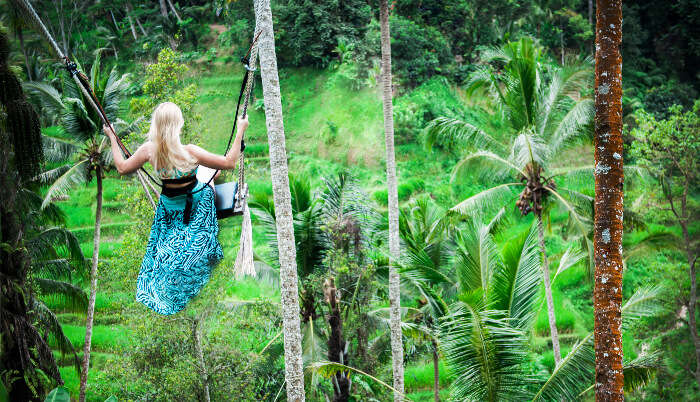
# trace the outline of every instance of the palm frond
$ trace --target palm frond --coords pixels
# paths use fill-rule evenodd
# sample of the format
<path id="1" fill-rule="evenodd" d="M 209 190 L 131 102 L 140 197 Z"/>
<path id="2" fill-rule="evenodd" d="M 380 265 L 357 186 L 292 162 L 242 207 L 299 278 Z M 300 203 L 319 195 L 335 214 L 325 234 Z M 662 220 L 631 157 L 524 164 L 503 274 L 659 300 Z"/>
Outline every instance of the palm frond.
<path id="1" fill-rule="evenodd" d="M 478 148 L 486 148 L 498 152 L 503 150 L 502 145 L 485 131 L 481 128 L 469 122 L 454 118 L 446 117 L 438 117 L 430 122 L 426 128 L 426 146 L 431 147 L 435 144 L 446 140 L 467 143 Z"/>
<path id="2" fill-rule="evenodd" d="M 42 138 L 43 150 L 46 161 L 54 163 L 63 162 L 71 158 L 79 149 L 76 145 L 69 141 L 45 135 Z"/>
<path id="3" fill-rule="evenodd" d="M 456 245 L 455 250 L 454 267 L 461 291 L 470 291 L 481 288 L 483 292 L 487 292 L 492 282 L 492 276 L 501 264 L 500 256 L 494 240 L 490 231 L 491 226 L 474 219 L 462 230 L 456 233 L 454 239 Z"/>
<path id="4" fill-rule="evenodd" d="M 644 287 L 638 288 L 632 296 L 626 301 L 622 307 L 622 325 L 623 329 L 629 328 L 639 318 L 652 316 L 660 311 L 662 307 L 659 305 L 658 300 L 660 294 L 663 288 L 656 286 L 653 287 Z"/>
<path id="5" fill-rule="evenodd" d="M 545 168 L 546 168 L 550 159 L 551 153 L 549 146 L 540 138 L 529 132 L 521 132 L 515 139 L 512 146 L 510 159 L 514 162 L 514 164 L 523 168 L 528 165 L 536 164 Z M 525 170 L 520 170 L 523 176 L 528 176 L 522 172 Z"/>
<path id="6" fill-rule="evenodd" d="M 586 98 L 579 101 L 572 107 L 568 111 L 556 126 L 545 130 L 551 130 L 551 134 L 549 137 L 549 146 L 553 154 L 555 154 L 573 141 L 583 135 L 588 134 L 584 129 L 591 126 L 595 112 L 594 107 L 594 103 L 592 99 Z"/>
<path id="7" fill-rule="evenodd" d="M 82 141 L 86 141 L 90 139 L 100 131 L 101 126 L 101 122 L 92 119 L 90 112 L 86 109 L 86 105 L 81 98 L 64 98 L 64 102 L 66 106 L 62 119 L 62 125 L 66 131 L 77 140 Z"/>
<path id="8" fill-rule="evenodd" d="M 344 373 L 350 371 L 354 372 L 372 380 L 373 381 L 400 396 L 403 400 L 410 401 L 406 396 L 388 384 L 373 376 L 359 369 L 334 362 L 326 361 L 318 361 L 308 365 L 305 370 L 319 374 L 325 378 L 330 379 L 334 377 L 337 373 Z"/>
<path id="9" fill-rule="evenodd" d="M 34 256 L 33 261 L 39 262 L 43 260 L 42 255 L 46 254 L 48 250 L 64 250 L 67 255 L 72 265 L 79 269 L 83 274 L 87 272 L 87 264 L 78 239 L 73 233 L 63 227 L 56 226 L 43 229 L 27 238 L 27 250 Z"/>
<path id="10" fill-rule="evenodd" d="M 574 250 L 570 245 L 562 256 L 559 261 L 559 265 L 555 274 L 553 281 L 556 280 L 557 276 L 578 263 L 580 261 L 586 258 L 587 254 L 582 252 L 578 250 Z"/>
<path id="11" fill-rule="evenodd" d="M 46 82 L 24 82 L 22 85 L 24 90 L 35 99 L 39 101 L 43 113 L 49 114 L 55 118 L 60 118 L 65 110 L 65 105 L 58 90 L 48 83 Z"/>
<path id="12" fill-rule="evenodd" d="M 541 262 L 537 240 L 537 233 L 535 225 L 507 243 L 502 250 L 503 264 L 494 275 L 494 282 L 490 296 L 495 308 L 506 311 L 508 316 L 511 320 L 511 325 L 523 331 L 528 331 L 533 324 L 537 309 L 541 302 L 540 291 L 542 280 L 540 269 Z"/>
<path id="13" fill-rule="evenodd" d="M 593 345 L 594 338 L 593 333 L 589 333 L 586 337 L 576 344 L 560 363 L 534 396 L 532 400 L 559 400 L 564 399 L 577 400 L 585 387 L 593 381 L 595 362 L 595 353 Z M 657 287 L 644 287 L 639 289 L 622 305 L 622 321 L 623 329 L 628 327 L 633 322 L 641 317 L 648 317 L 659 311 L 657 300 L 661 289 Z M 640 370 L 640 377 L 633 381 L 630 385 L 638 384 L 644 379 L 644 375 Z"/>
<path id="14" fill-rule="evenodd" d="M 325 340 L 319 330 L 314 324 L 314 320 L 310 319 L 303 323 L 302 344 L 302 357 L 304 362 L 307 363 L 317 361 L 324 358 L 326 354 Z"/>
<path id="15" fill-rule="evenodd" d="M 513 190 L 516 187 L 523 186 L 522 183 L 513 182 L 495 186 L 469 197 L 450 209 L 465 215 L 469 215 L 479 210 L 500 207 L 506 204 L 515 197 Z"/>
<path id="16" fill-rule="evenodd" d="M 46 338 L 47 337 L 50 345 L 59 350 L 62 355 L 68 355 L 72 357 L 73 363 L 77 373 L 80 374 L 80 362 L 73 346 L 70 340 L 65 334 L 59 321 L 55 314 L 42 302 L 33 298 L 31 314 L 37 324 L 37 328 L 41 330 Z"/>
<path id="17" fill-rule="evenodd" d="M 87 177 L 85 171 L 87 167 L 88 161 L 84 159 L 72 166 L 57 178 L 49 188 L 45 196 L 42 204 L 42 208 L 46 207 L 55 197 L 66 194 L 71 187 L 77 184 L 85 183 Z"/>
<path id="18" fill-rule="evenodd" d="M 529 377 L 520 368 L 526 358 L 526 337 L 521 331 L 508 325 L 501 312 L 484 310 L 465 302 L 459 302 L 450 308 L 452 313 L 443 320 L 440 327 L 442 347 L 446 361 L 455 377 L 450 390 L 452 400 L 473 400 L 488 401 L 511 400 L 521 398 L 523 388 L 529 381 Z"/>
<path id="19" fill-rule="evenodd" d="M 88 302 L 87 294 L 80 288 L 70 283 L 39 277 L 34 279 L 39 288 L 42 300 L 46 300 L 50 299 L 59 302 L 69 311 L 82 313 L 86 311 Z"/>
<path id="20" fill-rule="evenodd" d="M 526 175 L 522 167 L 526 165 L 517 164 L 492 152 L 483 150 L 478 151 L 470 154 L 460 160 L 453 170 L 451 180 L 453 181 L 464 172 L 466 177 L 472 177 L 475 171 L 480 172 L 482 175 L 497 179 L 507 176 L 513 177 L 518 174 Z"/>
<path id="21" fill-rule="evenodd" d="M 595 366 L 595 354 L 593 346 L 593 334 L 591 333 L 572 347 L 570 351 L 555 368 L 550 376 L 533 396 L 532 401 L 569 400 L 578 400 L 581 392 L 593 379 L 593 369 Z"/>
<path id="22" fill-rule="evenodd" d="M 114 121 L 121 113 L 121 104 L 130 83 L 129 81 L 130 77 L 130 74 L 119 75 L 116 66 L 110 72 L 110 73 L 104 88 L 104 92 L 102 96 L 102 104 L 106 114 L 110 121 Z"/>
<path id="23" fill-rule="evenodd" d="M 644 354 L 639 356 L 633 360 L 623 364 L 624 388 L 625 392 L 634 392 L 648 385 L 653 379 L 661 363 L 661 354 L 658 352 L 648 354 Z"/>

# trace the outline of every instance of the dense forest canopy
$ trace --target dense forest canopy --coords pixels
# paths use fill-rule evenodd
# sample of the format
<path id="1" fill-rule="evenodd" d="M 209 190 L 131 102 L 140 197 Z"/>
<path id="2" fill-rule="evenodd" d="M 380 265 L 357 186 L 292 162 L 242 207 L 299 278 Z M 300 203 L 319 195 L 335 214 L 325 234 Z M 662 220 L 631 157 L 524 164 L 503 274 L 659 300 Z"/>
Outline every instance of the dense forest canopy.
<path id="1" fill-rule="evenodd" d="M 590 0 L 337 0 L 91 1 L 29 0 L 62 53 L 75 62 L 93 91 L 94 101 L 70 75 L 19 0 L 0 0 L 0 173 L 3 189 L 0 205 L 1 298 L 0 400 L 43 400 L 48 395 L 91 401 L 118 400 L 284 400 L 291 397 L 284 357 L 289 358 L 288 260 L 296 263 L 299 337 L 305 395 L 310 401 L 392 400 L 396 394 L 396 340 L 401 337 L 404 397 L 410 400 L 593 400 L 596 394 L 593 293 L 596 276 L 594 240 L 611 237 L 597 232 L 594 179 L 611 168 L 595 159 L 601 114 L 594 106 L 604 76 L 596 78 L 596 34 L 597 2 Z M 622 152 L 614 154 L 624 165 L 624 207 L 618 217 L 622 226 L 621 335 L 626 400 L 693 400 L 700 397 L 700 351 L 696 299 L 700 189 L 698 182 L 700 111 L 700 1 L 663 1 L 622 2 Z M 97 99 L 120 138 L 132 151 L 149 138 L 151 113 L 162 102 L 175 102 L 185 116 L 181 140 L 220 154 L 227 146 L 244 71 L 239 59 L 255 47 L 260 63 L 250 101 L 245 157 L 256 275 L 239 278 L 233 274 L 243 218 L 219 220 L 223 258 L 198 296 L 182 312 L 164 318 L 133 300 L 158 198 L 143 174 L 118 175 L 100 114 L 90 106 Z M 263 3 L 269 3 L 274 31 L 259 44 L 251 42 L 264 14 Z M 400 310 L 392 312 L 390 278 L 395 269 L 400 278 Z M 381 33 L 390 31 L 391 82 L 387 79 Z M 396 189 L 387 184 L 392 159 L 384 151 L 395 144 Z M 392 230 L 398 231 L 399 258 L 390 253 Z M 282 160 L 288 161 L 289 176 L 274 177 Z M 216 183 L 240 179 L 236 171 L 223 173 Z M 280 204 L 281 186 L 288 190 L 288 204 Z M 380 6 L 387 5 L 388 19 L 381 19 Z M 277 236 L 286 222 L 290 233 Z M 274 40 L 274 58 L 266 45 Z M 389 218 L 397 210 L 397 228 Z"/>

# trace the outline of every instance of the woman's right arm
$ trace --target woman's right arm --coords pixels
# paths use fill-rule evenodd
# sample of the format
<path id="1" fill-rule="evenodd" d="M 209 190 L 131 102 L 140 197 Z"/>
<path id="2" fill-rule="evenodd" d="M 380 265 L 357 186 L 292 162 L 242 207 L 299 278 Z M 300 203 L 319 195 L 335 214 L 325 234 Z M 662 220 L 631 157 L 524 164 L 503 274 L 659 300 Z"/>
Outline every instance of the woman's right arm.
<path id="1" fill-rule="evenodd" d="M 213 169 L 224 170 L 233 169 L 236 165 L 236 163 L 240 154 L 241 143 L 243 135 L 249 125 L 247 116 L 244 118 L 239 118 L 237 126 L 237 133 L 232 146 L 228 153 L 224 156 L 209 152 L 198 146 L 191 144 L 186 146 L 187 151 L 196 159 L 197 164 Z"/>
<path id="2" fill-rule="evenodd" d="M 149 156 L 152 151 L 152 143 L 148 142 L 143 144 L 127 159 L 125 159 L 117 141 L 116 134 L 110 126 L 103 126 L 103 132 L 110 138 L 113 161 L 120 175 L 123 175 L 131 173 L 139 169 L 149 160 Z"/>

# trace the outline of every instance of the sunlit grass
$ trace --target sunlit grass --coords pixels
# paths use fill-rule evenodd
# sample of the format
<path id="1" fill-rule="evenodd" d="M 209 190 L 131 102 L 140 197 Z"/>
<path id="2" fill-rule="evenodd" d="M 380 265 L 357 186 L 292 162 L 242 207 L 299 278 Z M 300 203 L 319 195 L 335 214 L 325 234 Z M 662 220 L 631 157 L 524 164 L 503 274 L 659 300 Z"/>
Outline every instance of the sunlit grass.
<path id="1" fill-rule="evenodd" d="M 132 344 L 132 338 L 127 327 L 114 325 L 112 326 L 94 326 L 92 335 L 91 348 L 96 351 L 120 351 Z M 63 325 L 63 331 L 76 349 L 80 349 L 84 346 L 85 326 L 67 325 Z"/>

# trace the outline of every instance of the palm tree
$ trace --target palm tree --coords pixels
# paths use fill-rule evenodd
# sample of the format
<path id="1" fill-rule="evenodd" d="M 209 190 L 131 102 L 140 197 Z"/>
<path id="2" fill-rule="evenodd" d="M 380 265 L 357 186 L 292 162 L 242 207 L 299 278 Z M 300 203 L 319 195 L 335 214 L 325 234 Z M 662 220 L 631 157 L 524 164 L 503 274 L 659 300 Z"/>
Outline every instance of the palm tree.
<path id="1" fill-rule="evenodd" d="M 62 127 L 70 136 L 71 140 L 61 140 L 45 137 L 46 141 L 53 143 L 53 148 L 63 152 L 65 164 L 42 173 L 39 178 L 42 182 L 50 185 L 43 202 L 43 206 L 48 205 L 54 198 L 64 194 L 76 184 L 91 182 L 94 176 L 96 183 L 96 207 L 92 262 L 90 274 L 90 295 L 87 312 L 85 340 L 80 386 L 80 402 L 84 401 L 88 375 L 97 281 L 97 271 L 99 256 L 103 195 L 102 180 L 105 172 L 111 165 L 111 154 L 108 140 L 101 132 L 102 121 L 95 111 L 88 106 L 88 102 L 72 80 L 66 78 L 63 83 L 63 92 L 62 97 L 56 89 L 46 83 L 29 83 L 24 86 L 40 98 L 42 104 L 51 113 L 60 114 Z M 120 76 L 114 67 L 108 76 L 102 76 L 100 69 L 100 57 L 99 52 L 90 71 L 91 85 L 107 116 L 111 120 L 123 124 L 117 117 L 121 101 L 128 84 L 128 75 Z"/>
<path id="2" fill-rule="evenodd" d="M 620 47 L 622 36 L 622 1 L 597 0 L 595 72 L 595 195 L 594 243 L 595 257 L 595 280 L 594 284 L 596 387 L 595 392 L 597 400 L 620 401 L 624 400 L 623 386 L 624 382 L 622 369 L 623 360 L 621 324 L 622 284 L 623 265 L 622 256 L 623 212 L 623 191 L 624 175 L 623 168 L 621 56 Z"/>
<path id="3" fill-rule="evenodd" d="M 367 238 L 372 234 L 376 213 L 368 207 L 367 196 L 359 190 L 353 178 L 343 172 L 335 176 L 323 179 L 324 185 L 321 191 L 312 191 L 308 178 L 301 176 L 289 176 L 297 263 L 300 287 L 302 344 L 304 362 L 307 367 L 312 363 L 325 360 L 346 365 L 351 358 L 359 363 L 355 365 L 366 366 L 368 339 L 374 329 L 366 311 L 370 300 L 374 296 L 370 271 L 375 264 L 370 260 Z M 280 264 L 275 256 L 279 254 L 276 238 L 275 210 L 265 194 L 254 194 L 251 205 L 256 216 L 263 224 L 272 252 L 271 258 L 276 265 Z M 348 372 L 338 372 L 333 381 L 334 401 L 348 400 L 351 383 Z M 363 324 L 353 333 L 344 333 L 343 322 L 362 320 Z M 323 317 L 323 300 L 329 307 L 328 317 Z M 321 290 L 318 285 L 319 276 L 326 279 Z M 337 272 L 338 266 L 345 267 L 342 273 Z M 311 383 L 316 384 L 315 372 Z M 335 295 L 342 296 L 342 301 Z"/>
<path id="4" fill-rule="evenodd" d="M 552 79 L 546 80 L 540 61 L 540 52 L 530 39 L 524 38 L 520 41 L 510 43 L 499 49 L 492 48 L 484 52 L 483 58 L 486 63 L 471 78 L 469 85 L 470 91 L 485 87 L 493 96 L 496 104 L 509 122 L 508 136 L 502 139 L 490 134 L 488 125 L 442 116 L 429 124 L 427 141 L 430 145 L 442 136 L 463 141 L 478 150 L 467 154 L 455 167 L 453 177 L 470 169 L 483 172 L 493 177 L 511 179 L 467 198 L 451 209 L 467 215 L 484 206 L 509 204 L 515 197 L 512 190 L 522 188 L 519 199 L 515 203 L 524 216 L 532 212 L 536 217 L 548 314 L 555 361 L 559 363 L 561 357 L 551 288 L 549 267 L 544 239 L 543 217 L 554 203 L 562 205 L 568 212 L 572 227 L 580 237 L 583 247 L 590 250 L 590 242 L 585 235 L 588 231 L 589 221 L 581 212 L 590 210 L 591 198 L 572 189 L 557 186 L 554 177 L 567 174 L 579 174 L 586 169 L 572 167 L 553 169 L 551 165 L 560 158 L 562 153 L 585 134 L 593 118 L 593 100 L 580 95 L 590 76 L 590 69 L 587 63 L 557 68 L 550 72 Z M 494 65 L 503 67 L 498 71 Z"/>
<path id="5" fill-rule="evenodd" d="M 254 0 L 256 20 L 255 32 L 259 32 L 258 46 L 268 138 L 271 176 L 275 209 L 279 255 L 285 358 L 285 378 L 287 385 L 287 397 L 289 401 L 297 402 L 305 400 L 298 293 L 296 254 L 290 191 L 288 177 L 288 170 L 279 82 L 274 40 L 273 23 L 269 0 Z"/>
<path id="6" fill-rule="evenodd" d="M 527 360 L 527 333 L 531 329 L 539 302 L 539 288 L 542 280 L 539 270 L 539 259 L 534 230 L 517 237 L 500 251 L 493 240 L 493 234 L 499 225 L 503 215 L 502 211 L 485 224 L 478 217 L 461 226 L 451 234 L 452 248 L 449 264 L 434 265 L 427 252 L 409 253 L 409 262 L 402 270 L 402 274 L 422 293 L 436 321 L 435 332 L 448 365 L 456 376 L 451 388 L 451 398 L 458 400 L 499 400 L 521 396 L 528 379 L 520 368 Z M 456 298 L 456 302 L 448 304 Z"/>
<path id="7" fill-rule="evenodd" d="M 25 243 L 23 217 L 23 203 L 19 195 L 31 184 L 30 179 L 39 172 L 43 156 L 39 121 L 36 113 L 25 97 L 19 80 L 9 68 L 8 59 L 10 52 L 9 40 L 6 29 L 0 24 L 0 81 L 4 83 L 0 100 L 0 185 L 3 189 L 0 193 L 0 245 L 0 288 L 0 325 L 2 348 L 0 356 L 0 371 L 17 374 L 2 377 L 3 387 L 8 390 L 8 396 L 11 400 L 38 401 L 46 389 L 46 378 L 61 384 L 62 380 L 51 349 L 37 327 L 33 326 L 34 321 L 30 314 L 32 308 L 31 301 L 27 296 L 31 291 L 27 276 L 30 271 L 30 260 Z"/>
<path id="8" fill-rule="evenodd" d="M 71 342 L 64 333 L 62 327 L 55 314 L 44 302 L 48 301 L 57 302 L 62 306 L 62 312 L 84 313 L 88 304 L 88 298 L 83 289 L 72 284 L 73 274 L 87 275 L 87 265 L 77 238 L 65 228 L 65 214 L 52 203 L 41 209 L 43 199 L 38 194 L 25 189 L 19 193 L 24 208 L 22 222 L 25 232 L 25 243 L 30 261 L 29 278 L 36 286 L 38 294 L 30 293 L 31 315 L 34 319 L 37 327 L 44 335 L 45 339 L 53 339 L 52 345 L 64 356 L 69 356 L 74 363 L 76 370 L 80 373 L 80 362 Z M 51 150 L 44 150 L 45 155 L 50 159 Z"/>
<path id="9" fill-rule="evenodd" d="M 389 226 L 389 252 L 390 258 L 389 275 L 390 328 L 391 334 L 392 364 L 394 392 L 394 401 L 400 401 L 404 390 L 403 365 L 403 349 L 401 323 L 400 290 L 400 280 L 397 265 L 400 256 L 399 233 L 399 215 L 395 157 L 394 146 L 394 130 L 392 96 L 391 47 L 389 25 L 389 12 L 387 0 L 380 0 L 380 16 L 382 67 L 384 129 L 385 133 Z"/>
<path id="10" fill-rule="evenodd" d="M 418 302 L 423 305 L 409 319 L 413 323 L 403 322 L 404 333 L 410 335 L 418 334 L 421 338 L 429 340 L 432 348 L 434 384 L 434 400 L 439 402 L 439 344 L 438 333 L 439 321 L 447 312 L 447 306 L 431 295 L 434 289 L 424 286 L 423 275 L 442 275 L 441 271 L 448 265 L 452 249 L 449 239 L 452 228 L 449 215 L 437 207 L 426 198 L 420 198 L 413 203 L 407 211 L 403 211 L 399 218 L 400 235 L 405 247 L 404 257 L 402 263 L 401 275 L 413 288 L 417 289 L 421 297 Z M 417 276 L 413 274 L 416 270 L 423 274 Z"/>
<path id="11" fill-rule="evenodd" d="M 432 269 L 426 264 L 411 264 L 404 267 L 401 274 L 421 290 L 429 305 L 438 306 L 435 310 L 441 312 L 437 334 L 442 352 L 452 372 L 457 374 L 451 386 L 451 398 L 455 400 L 576 400 L 592 386 L 594 371 L 592 333 L 580 340 L 548 377 L 528 375 L 525 368 L 529 365 L 527 334 L 531 332 L 541 300 L 539 291 L 542 282 L 536 225 L 511 239 L 499 248 L 492 237 L 499 229 L 502 212 L 486 224 L 475 218 L 454 232 L 454 251 L 448 269 Z M 624 329 L 638 318 L 653 315 L 659 309 L 654 301 L 660 290 L 642 288 L 627 301 L 623 310 L 625 314 Z M 637 389 L 650 381 L 657 365 L 658 356 L 652 353 L 626 363 L 623 369 L 632 375 L 628 390 Z M 570 265 L 566 252 L 559 265 Z"/>

